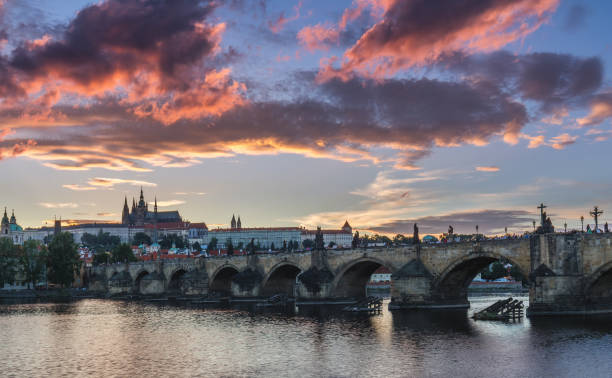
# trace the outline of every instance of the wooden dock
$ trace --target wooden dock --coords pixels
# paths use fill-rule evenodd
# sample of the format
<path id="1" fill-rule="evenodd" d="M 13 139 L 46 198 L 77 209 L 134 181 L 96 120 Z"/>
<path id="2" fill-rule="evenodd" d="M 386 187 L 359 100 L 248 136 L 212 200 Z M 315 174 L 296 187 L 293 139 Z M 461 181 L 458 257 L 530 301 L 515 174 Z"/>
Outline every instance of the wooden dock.
<path id="1" fill-rule="evenodd" d="M 359 312 L 376 313 L 380 313 L 382 310 L 382 302 L 383 302 L 382 298 L 376 297 L 367 297 L 355 303 L 347 306 L 343 308 L 343 311 L 350 312 Z"/>
<path id="2" fill-rule="evenodd" d="M 523 310 L 524 306 L 523 301 L 514 299 L 511 297 L 507 299 L 498 301 L 492 305 L 474 314 L 472 319 L 479 320 L 500 320 L 505 321 L 514 320 L 522 320 L 523 316 Z"/>

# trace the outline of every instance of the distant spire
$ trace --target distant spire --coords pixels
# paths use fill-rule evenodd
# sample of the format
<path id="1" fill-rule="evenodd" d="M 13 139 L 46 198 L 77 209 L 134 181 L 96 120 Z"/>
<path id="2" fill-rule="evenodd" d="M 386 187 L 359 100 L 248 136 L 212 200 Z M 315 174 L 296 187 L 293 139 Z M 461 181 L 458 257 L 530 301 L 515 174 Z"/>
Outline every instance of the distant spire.
<path id="1" fill-rule="evenodd" d="M 143 193 L 143 189 L 141 185 L 140 195 L 140 199 L 143 200 L 144 198 Z"/>
<path id="2" fill-rule="evenodd" d="M 239 229 L 241 229 L 241 220 L 239 215 L 238 217 L 236 227 Z"/>
<path id="3" fill-rule="evenodd" d="M 4 214 L 2 218 L 1 224 L 4 225 L 9 223 L 9 219 L 8 219 L 6 207 L 5 206 Z"/>
<path id="4" fill-rule="evenodd" d="M 12 224 L 16 224 L 16 220 L 14 212 L 14 209 L 12 209 L 12 215 L 10 219 L 10 223 Z"/>
<path id="5" fill-rule="evenodd" d="M 234 229 L 236 228 L 236 220 L 234 214 L 232 215 L 231 224 L 231 228 Z"/>
<path id="6" fill-rule="evenodd" d="M 154 212 L 157 213 L 157 204 L 156 195 L 155 197 Z"/>

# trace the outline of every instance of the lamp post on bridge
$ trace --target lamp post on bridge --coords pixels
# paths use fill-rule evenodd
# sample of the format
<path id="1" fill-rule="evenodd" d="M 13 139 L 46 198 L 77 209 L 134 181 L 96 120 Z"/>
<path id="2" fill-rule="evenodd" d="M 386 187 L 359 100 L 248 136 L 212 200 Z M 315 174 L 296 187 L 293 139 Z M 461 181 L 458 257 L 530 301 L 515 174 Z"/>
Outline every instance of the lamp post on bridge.
<path id="1" fill-rule="evenodd" d="M 479 240 L 479 227 L 480 226 L 476 225 L 476 239 Z"/>
<path id="2" fill-rule="evenodd" d="M 595 223 L 595 228 L 594 232 L 597 233 L 598 227 L 598 216 L 604 213 L 603 212 L 603 211 L 598 209 L 598 206 L 595 206 L 593 211 L 590 212 L 590 215 L 594 217 Z"/>
<path id="3" fill-rule="evenodd" d="M 582 216 L 580 217 L 581 225 L 581 231 L 584 232 L 584 216 Z"/>
<path id="4" fill-rule="evenodd" d="M 567 233 L 567 222 L 565 222 L 564 225 L 564 232 Z"/>
<path id="5" fill-rule="evenodd" d="M 532 221 L 533 227 L 533 231 L 535 231 L 536 227 L 536 221 L 534 220 Z"/>

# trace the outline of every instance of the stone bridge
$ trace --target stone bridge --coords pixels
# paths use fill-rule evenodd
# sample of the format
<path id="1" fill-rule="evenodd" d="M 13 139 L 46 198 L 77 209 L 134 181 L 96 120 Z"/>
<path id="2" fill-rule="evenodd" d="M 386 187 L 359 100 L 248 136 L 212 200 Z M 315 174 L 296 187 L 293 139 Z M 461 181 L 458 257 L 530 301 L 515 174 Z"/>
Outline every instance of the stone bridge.
<path id="1" fill-rule="evenodd" d="M 390 309 L 443 308 L 468 307 L 467 288 L 477 273 L 492 262 L 501 259 L 509 261 L 520 269 L 529 280 L 530 290 L 530 315 L 549 314 L 580 314 L 612 311 L 612 234 L 591 234 L 576 233 L 536 235 L 529 239 L 510 239 L 463 243 L 433 244 L 384 248 L 364 248 L 241 256 L 152 261 L 93 267 L 90 276 L 90 290 L 106 291 L 112 295 L 121 294 L 201 296 L 216 293 L 238 297 L 262 297 L 282 293 L 305 300 L 320 300 L 361 297 L 365 295 L 365 286 L 371 275 L 379 266 L 386 266 L 392 273 Z"/>

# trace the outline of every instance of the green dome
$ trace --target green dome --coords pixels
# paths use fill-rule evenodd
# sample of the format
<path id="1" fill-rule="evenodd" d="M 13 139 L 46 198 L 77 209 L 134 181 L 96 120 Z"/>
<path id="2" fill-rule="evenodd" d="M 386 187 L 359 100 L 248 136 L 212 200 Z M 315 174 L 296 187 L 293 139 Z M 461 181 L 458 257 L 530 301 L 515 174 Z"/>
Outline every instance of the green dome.
<path id="1" fill-rule="evenodd" d="M 17 224 L 10 224 L 9 227 L 10 231 L 14 232 L 17 231 L 23 231 L 22 227 Z"/>

